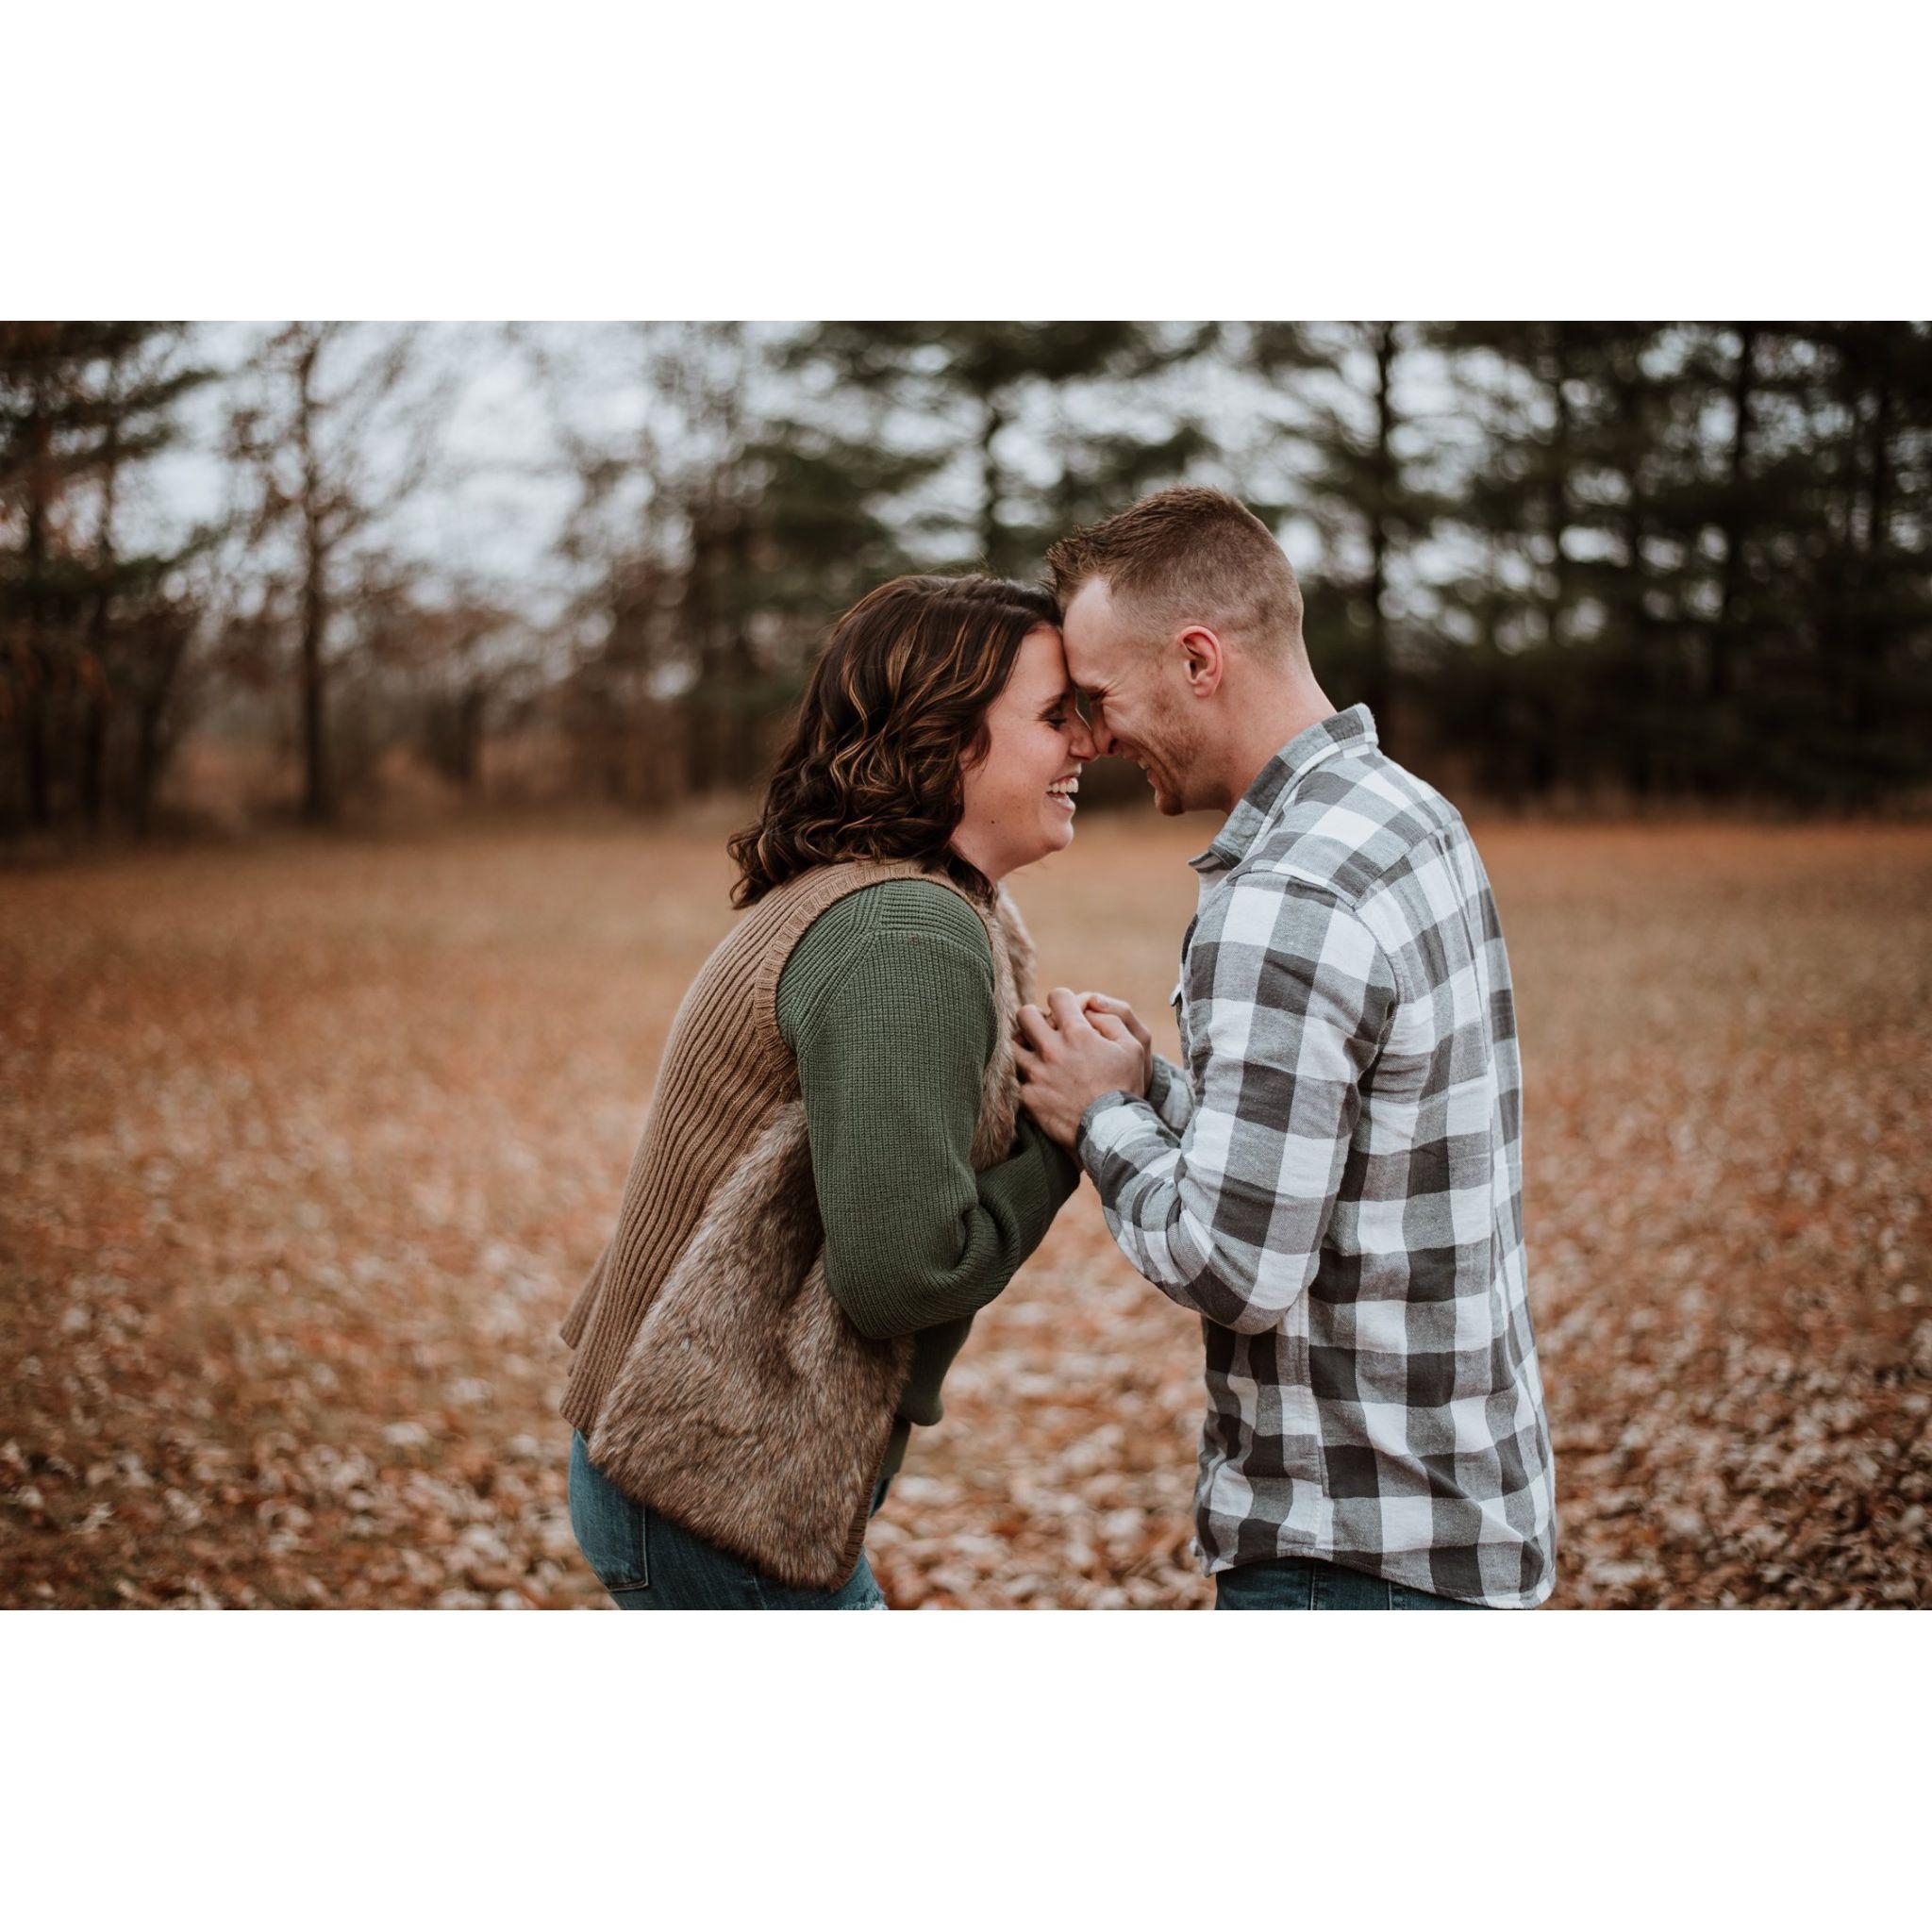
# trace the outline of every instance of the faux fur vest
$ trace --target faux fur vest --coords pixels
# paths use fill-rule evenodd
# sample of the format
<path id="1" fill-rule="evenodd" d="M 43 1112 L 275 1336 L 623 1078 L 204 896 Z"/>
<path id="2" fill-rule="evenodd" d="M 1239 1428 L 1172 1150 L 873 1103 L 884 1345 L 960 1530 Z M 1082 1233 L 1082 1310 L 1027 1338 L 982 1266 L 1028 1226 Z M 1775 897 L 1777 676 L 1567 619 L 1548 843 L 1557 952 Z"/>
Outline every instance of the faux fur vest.
<path id="1" fill-rule="evenodd" d="M 989 908 L 941 874 L 911 865 L 857 862 L 816 869 L 770 892 L 738 923 L 700 972 L 675 1022 L 615 1234 L 564 1326 L 577 1356 L 563 1412 L 587 1438 L 592 1462 L 631 1497 L 791 1586 L 835 1589 L 851 1574 L 862 1545 L 872 1491 L 911 1360 L 911 1337 L 871 1341 L 854 1327 L 826 1287 L 805 1111 L 793 1060 L 777 1029 L 774 993 L 787 958 L 813 919 L 842 896 L 888 879 L 924 877 L 958 892 L 986 923 L 993 963 L 997 1025 L 971 1159 L 982 1171 L 1011 1152 L 1018 1101 L 1011 1046 L 1019 1006 L 1031 996 L 1033 949 L 1008 894 Z"/>

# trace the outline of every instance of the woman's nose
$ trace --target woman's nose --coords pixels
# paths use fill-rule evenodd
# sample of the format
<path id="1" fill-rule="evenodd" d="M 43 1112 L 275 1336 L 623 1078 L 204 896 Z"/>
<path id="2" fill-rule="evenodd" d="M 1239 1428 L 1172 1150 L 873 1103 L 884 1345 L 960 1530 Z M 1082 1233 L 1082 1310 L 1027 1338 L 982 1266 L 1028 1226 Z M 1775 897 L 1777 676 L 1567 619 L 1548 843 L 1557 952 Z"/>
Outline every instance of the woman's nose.
<path id="1" fill-rule="evenodd" d="M 1073 755 L 1084 762 L 1103 754 L 1100 742 L 1100 727 L 1075 716 L 1070 747 Z"/>

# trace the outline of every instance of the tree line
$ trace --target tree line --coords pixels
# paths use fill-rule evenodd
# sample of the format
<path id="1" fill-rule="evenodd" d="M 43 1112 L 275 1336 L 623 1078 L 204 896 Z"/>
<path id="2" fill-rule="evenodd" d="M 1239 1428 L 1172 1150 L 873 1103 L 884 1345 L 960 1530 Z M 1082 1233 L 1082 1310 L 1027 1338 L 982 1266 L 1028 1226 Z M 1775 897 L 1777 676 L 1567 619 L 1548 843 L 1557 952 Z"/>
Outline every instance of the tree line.
<path id="1" fill-rule="evenodd" d="M 655 324 L 502 328 L 458 339 L 443 328 L 298 322 L 257 329 L 225 357 L 210 329 L 162 323 L 0 322 L 0 830 L 153 824 L 173 760 L 192 734 L 255 735 L 288 770 L 287 808 L 324 823 L 364 803 L 402 755 L 463 796 L 596 794 L 644 808 L 756 783 L 827 619 L 873 583 L 907 568 L 1033 574 L 1054 535 L 1180 479 L 1229 488 L 1278 527 L 1305 582 L 1310 653 L 1332 697 L 1370 703 L 1398 756 L 1513 805 L 1690 800 L 1845 809 L 1923 801 L 1932 768 L 1932 330 L 1925 323 Z M 480 466 L 544 534 L 514 567 L 483 563 L 449 534 Z M 522 414 L 480 457 L 457 432 L 504 394 Z M 160 481 L 190 460 L 220 485 L 184 516 Z"/>

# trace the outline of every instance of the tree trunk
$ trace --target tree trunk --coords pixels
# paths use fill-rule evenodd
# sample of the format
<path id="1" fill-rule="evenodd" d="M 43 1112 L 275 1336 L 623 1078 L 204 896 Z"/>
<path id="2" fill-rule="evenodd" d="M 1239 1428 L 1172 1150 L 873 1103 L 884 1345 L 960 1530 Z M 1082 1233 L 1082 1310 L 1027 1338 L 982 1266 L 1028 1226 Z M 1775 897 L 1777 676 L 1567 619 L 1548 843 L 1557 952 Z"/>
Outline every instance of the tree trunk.
<path id="1" fill-rule="evenodd" d="M 88 693 L 80 749 L 79 787 L 84 819 L 90 832 L 99 832 L 104 814 L 106 746 L 110 699 L 105 690 L 94 690 Z"/>
<path id="2" fill-rule="evenodd" d="M 1550 586 L 1543 610 L 1544 647 L 1554 654 L 1562 647 L 1570 601 L 1570 575 L 1563 541 L 1569 522 L 1568 480 L 1570 460 L 1571 425 L 1566 385 L 1569 370 L 1567 325 L 1560 322 L 1550 325 L 1547 384 L 1554 407 L 1552 440 L 1544 477 L 1546 536 L 1549 548 Z M 1540 794 L 1548 795 L 1562 776 L 1575 777 L 1580 769 L 1571 722 L 1572 704 L 1571 678 L 1553 658 L 1548 669 L 1547 697 L 1543 708 L 1546 722 L 1532 755 L 1532 782 Z"/>
<path id="3" fill-rule="evenodd" d="M 30 648 L 20 710 L 20 731 L 25 808 L 28 822 L 37 828 L 46 828 L 51 823 L 51 774 L 46 717 L 47 701 L 42 659 Z"/>
<path id="4" fill-rule="evenodd" d="M 1363 694 L 1386 742 L 1392 729 L 1393 675 L 1386 603 L 1390 513 L 1394 483 L 1392 368 L 1397 351 L 1396 325 L 1386 321 L 1375 326 L 1375 437 L 1372 460 L 1375 482 L 1371 497 L 1369 531 L 1371 563 L 1368 591 L 1370 647 Z"/>
<path id="5" fill-rule="evenodd" d="M 1570 419 L 1566 386 L 1569 370 L 1564 324 L 1552 324 L 1547 384 L 1554 408 L 1552 440 L 1544 479 L 1546 536 L 1550 553 L 1551 589 L 1543 609 L 1545 642 L 1553 647 L 1560 644 L 1569 601 L 1569 571 L 1563 541 L 1568 526 L 1568 482 Z"/>
<path id="6" fill-rule="evenodd" d="M 1854 725 L 1862 736 L 1877 732 L 1885 717 L 1890 653 L 1886 604 L 1886 553 L 1891 492 L 1891 440 L 1894 406 L 1890 371 L 1886 365 L 1889 345 L 1882 339 L 1874 347 L 1877 387 L 1873 408 L 1869 453 L 1866 541 L 1856 567 L 1857 593 L 1852 615 L 1860 656 Z"/>
<path id="7" fill-rule="evenodd" d="M 980 546 L 985 570 L 995 575 L 1004 574 L 1004 531 L 999 516 L 1002 497 L 1001 481 L 993 445 L 1006 422 L 994 397 L 990 393 L 982 398 L 982 425 L 979 449 L 982 495 L 980 524 Z"/>
<path id="8" fill-rule="evenodd" d="M 103 817 L 106 743 L 114 693 L 109 660 L 113 596 L 112 578 L 116 559 L 114 525 L 121 451 L 119 409 L 110 410 L 103 448 L 102 497 L 95 555 L 99 580 L 91 613 L 89 634 L 92 684 L 88 694 L 82 748 L 81 791 L 84 812 L 89 830 L 98 832 Z"/>
<path id="9" fill-rule="evenodd" d="M 309 821 L 320 823 L 331 818 L 333 806 L 328 780 L 326 758 L 325 684 L 323 648 L 327 618 L 327 605 L 322 579 L 322 556 L 311 532 L 308 532 L 300 638 L 303 746 L 305 780 L 303 812 Z"/>
<path id="10" fill-rule="evenodd" d="M 312 823 L 325 823 L 333 816 L 334 807 L 327 758 L 325 659 L 325 650 L 329 613 L 326 579 L 328 545 L 322 496 L 323 489 L 315 440 L 313 379 L 319 345 L 311 343 L 298 358 L 297 438 L 302 462 L 303 576 L 300 626 L 302 727 L 305 783 L 303 815 Z"/>
<path id="11" fill-rule="evenodd" d="M 1739 325 L 1739 345 L 1729 393 L 1733 419 L 1727 468 L 1727 486 L 1721 535 L 1724 546 L 1720 578 L 1720 610 L 1709 639 L 1706 696 L 1711 704 L 1727 704 L 1735 690 L 1737 652 L 1742 627 L 1743 548 L 1746 537 L 1745 497 L 1756 380 L 1756 355 L 1759 332 L 1754 324 Z"/>
<path id="12" fill-rule="evenodd" d="M 137 743 L 131 814 L 136 836 L 144 838 L 150 829 L 154 796 L 160 771 L 160 723 L 163 702 L 150 695 L 142 700 L 137 718 Z"/>
<path id="13" fill-rule="evenodd" d="M 171 751 L 166 730 L 169 700 L 188 646 L 188 631 L 175 624 L 165 622 L 156 625 L 155 634 L 143 651 L 143 661 L 153 665 L 153 675 L 137 690 L 135 771 L 130 808 L 136 836 L 144 837 L 149 829 L 155 794 Z"/>
<path id="14" fill-rule="evenodd" d="M 691 557 L 683 607 L 687 628 L 695 647 L 695 677 L 685 707 L 688 723 L 687 748 L 687 782 L 690 791 L 701 795 L 716 791 L 723 776 L 721 689 L 722 668 L 717 638 L 718 625 L 712 577 L 713 536 L 709 517 L 702 510 L 694 520 Z"/>
<path id="15" fill-rule="evenodd" d="M 457 781 L 465 791 L 475 792 L 480 775 L 481 755 L 488 699 L 487 688 L 480 678 L 475 678 L 463 690 L 458 701 L 453 763 Z"/>
<path id="16" fill-rule="evenodd" d="M 30 824 L 42 829 L 51 824 L 51 778 L 47 734 L 47 714 L 52 655 L 46 635 L 45 583 L 48 518 L 52 494 L 50 472 L 51 430 L 48 414 L 51 403 L 37 381 L 33 389 L 34 413 L 25 429 L 30 453 L 25 467 L 25 580 L 23 587 L 24 636 L 20 724 L 25 810 Z"/>
<path id="17" fill-rule="evenodd" d="M 762 759 L 758 719 L 754 699 L 759 670 L 742 608 L 752 573 L 752 521 L 741 501 L 735 504 L 724 546 L 732 616 L 727 650 L 734 700 L 730 760 L 732 784 L 741 788 L 753 784 L 761 774 Z"/>
<path id="18" fill-rule="evenodd" d="M 1660 775 L 1656 725 L 1661 681 L 1647 608 L 1641 469 L 1644 445 L 1640 368 L 1633 349 L 1631 367 L 1613 370 L 1624 474 L 1624 503 L 1620 533 L 1624 556 L 1623 603 L 1635 699 L 1635 730 L 1626 734 L 1624 765 L 1627 782 L 1638 798 L 1647 797 L 1658 789 Z"/>

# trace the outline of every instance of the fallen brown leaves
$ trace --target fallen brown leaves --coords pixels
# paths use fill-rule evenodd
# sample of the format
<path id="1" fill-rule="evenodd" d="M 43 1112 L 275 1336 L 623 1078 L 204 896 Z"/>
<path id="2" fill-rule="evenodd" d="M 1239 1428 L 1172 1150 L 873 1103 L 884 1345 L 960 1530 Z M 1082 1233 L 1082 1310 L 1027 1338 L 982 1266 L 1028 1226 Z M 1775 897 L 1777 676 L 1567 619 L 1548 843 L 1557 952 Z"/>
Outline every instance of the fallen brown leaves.
<path id="1" fill-rule="evenodd" d="M 558 1319 L 608 1229 L 672 1008 L 727 915 L 721 824 L 475 833 L 413 841 L 189 853 L 0 880 L 0 1604 L 561 1606 L 601 1601 L 567 1527 Z M 1902 830 L 1481 830 L 1516 962 L 1525 1042 L 1531 1281 L 1558 1457 L 1562 1604 L 1916 1604 L 1932 1602 L 1932 1164 L 1924 1146 L 1932 1060 L 1932 834 Z M 1199 1387 L 1199 1331 L 1119 1260 L 1085 1189 L 1007 1294 L 983 1318 L 868 1543 L 894 1605 L 1200 1606 L 1210 1596 L 1187 1555 Z M 1091 824 L 1069 856 L 1015 881 L 1051 978 L 1123 991 L 1162 1028 L 1202 824 Z"/>

